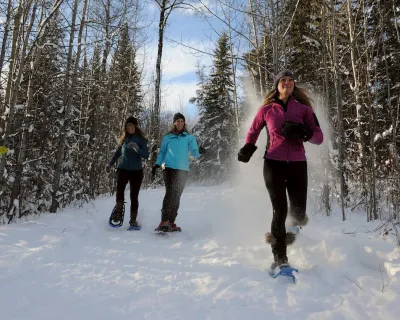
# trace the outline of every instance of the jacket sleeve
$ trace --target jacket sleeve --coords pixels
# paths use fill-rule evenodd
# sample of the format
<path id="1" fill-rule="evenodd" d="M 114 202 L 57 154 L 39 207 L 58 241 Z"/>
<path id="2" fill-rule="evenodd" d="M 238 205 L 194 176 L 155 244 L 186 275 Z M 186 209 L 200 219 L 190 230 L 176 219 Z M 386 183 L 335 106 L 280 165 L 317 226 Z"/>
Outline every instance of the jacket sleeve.
<path id="1" fill-rule="evenodd" d="M 121 150 L 121 146 L 118 146 L 118 147 L 113 156 L 109 164 L 109 166 L 113 166 L 116 161 L 121 155 L 122 154 Z"/>
<path id="2" fill-rule="evenodd" d="M 143 158 L 146 159 L 150 158 L 149 157 L 149 153 L 147 143 L 144 139 L 140 139 L 139 146 L 138 154 Z"/>
<path id="3" fill-rule="evenodd" d="M 266 106 L 265 106 L 261 108 L 260 108 L 255 117 L 248 132 L 246 136 L 245 142 L 247 145 L 247 143 L 255 145 L 258 139 L 259 135 L 261 131 L 265 125 L 265 120 L 264 118 L 266 110 Z"/>
<path id="4" fill-rule="evenodd" d="M 190 153 L 193 157 L 198 158 L 200 157 L 199 149 L 196 138 L 192 135 L 189 135 L 189 149 Z"/>
<path id="5" fill-rule="evenodd" d="M 313 134 L 311 138 L 307 141 L 309 142 L 318 145 L 322 144 L 323 140 L 323 133 L 320 127 L 319 121 L 318 120 L 316 116 L 311 107 L 307 107 L 307 109 L 304 120 L 305 125 L 306 125 L 313 130 Z"/>
<path id="6" fill-rule="evenodd" d="M 168 145 L 166 136 L 165 136 L 162 141 L 159 153 L 157 159 L 155 163 L 155 165 L 157 165 L 161 166 L 164 161 L 167 150 L 167 147 Z"/>

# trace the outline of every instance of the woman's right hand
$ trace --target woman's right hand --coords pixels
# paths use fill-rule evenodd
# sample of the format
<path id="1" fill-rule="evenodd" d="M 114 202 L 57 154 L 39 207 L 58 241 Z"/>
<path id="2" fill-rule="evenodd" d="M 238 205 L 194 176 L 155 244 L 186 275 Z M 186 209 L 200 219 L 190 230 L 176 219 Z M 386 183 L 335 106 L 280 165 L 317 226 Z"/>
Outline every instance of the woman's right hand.
<path id="1" fill-rule="evenodd" d="M 253 154 L 256 150 L 257 148 L 258 147 L 253 144 L 249 143 L 246 143 L 239 151 L 238 155 L 238 159 L 239 161 L 247 163 L 250 159 Z"/>

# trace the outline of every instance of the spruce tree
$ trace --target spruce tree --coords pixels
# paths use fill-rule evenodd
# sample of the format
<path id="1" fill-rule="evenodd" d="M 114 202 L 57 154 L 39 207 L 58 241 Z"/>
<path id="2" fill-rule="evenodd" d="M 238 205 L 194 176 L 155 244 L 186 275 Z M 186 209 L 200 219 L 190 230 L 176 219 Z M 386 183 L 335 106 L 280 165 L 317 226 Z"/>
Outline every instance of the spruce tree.
<path id="1" fill-rule="evenodd" d="M 206 153 L 198 160 L 195 163 L 195 178 L 197 181 L 206 182 L 217 184 L 227 180 L 232 170 L 234 160 L 232 156 L 236 152 L 237 138 L 234 118 L 233 101 L 232 93 L 233 89 L 232 78 L 233 77 L 229 46 L 229 40 L 227 34 L 224 32 L 218 41 L 217 47 L 214 52 L 213 68 L 207 80 L 203 79 L 201 89 L 198 90 L 196 100 L 199 111 L 200 118 L 193 130 L 198 142 L 206 149 Z"/>

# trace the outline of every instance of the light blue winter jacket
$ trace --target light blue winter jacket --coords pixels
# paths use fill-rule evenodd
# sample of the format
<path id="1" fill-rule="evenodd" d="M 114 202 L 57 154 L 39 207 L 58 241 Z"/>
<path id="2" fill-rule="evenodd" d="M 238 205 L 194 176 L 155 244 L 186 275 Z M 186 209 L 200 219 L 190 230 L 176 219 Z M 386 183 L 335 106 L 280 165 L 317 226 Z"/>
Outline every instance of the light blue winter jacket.
<path id="1" fill-rule="evenodd" d="M 159 153 L 155 164 L 160 166 L 164 163 L 166 168 L 170 168 L 175 169 L 189 171 L 189 151 L 192 156 L 196 158 L 200 157 L 198 144 L 194 136 L 186 132 L 183 132 L 179 134 L 168 133 L 170 134 L 165 135 L 162 141 Z"/>

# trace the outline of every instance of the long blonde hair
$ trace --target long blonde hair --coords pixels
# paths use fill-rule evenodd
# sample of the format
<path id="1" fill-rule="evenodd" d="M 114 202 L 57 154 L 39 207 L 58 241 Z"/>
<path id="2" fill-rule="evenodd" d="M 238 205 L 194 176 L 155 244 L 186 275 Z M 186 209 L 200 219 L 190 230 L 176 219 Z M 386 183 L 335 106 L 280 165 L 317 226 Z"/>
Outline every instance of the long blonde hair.
<path id="1" fill-rule="evenodd" d="M 136 134 L 147 142 L 148 140 L 145 135 L 143 131 L 136 125 L 134 125 L 135 127 L 135 133 L 133 134 Z M 125 124 L 124 129 L 124 130 L 119 140 L 119 144 L 118 147 L 122 147 L 122 145 L 124 141 L 125 140 L 128 133 Z"/>
<path id="2" fill-rule="evenodd" d="M 312 108 L 312 100 L 309 96 L 308 92 L 306 89 L 295 86 L 292 95 L 299 102 Z M 278 89 L 273 89 L 266 95 L 264 100 L 263 101 L 262 106 L 264 106 L 276 101 L 279 97 L 279 93 Z"/>

